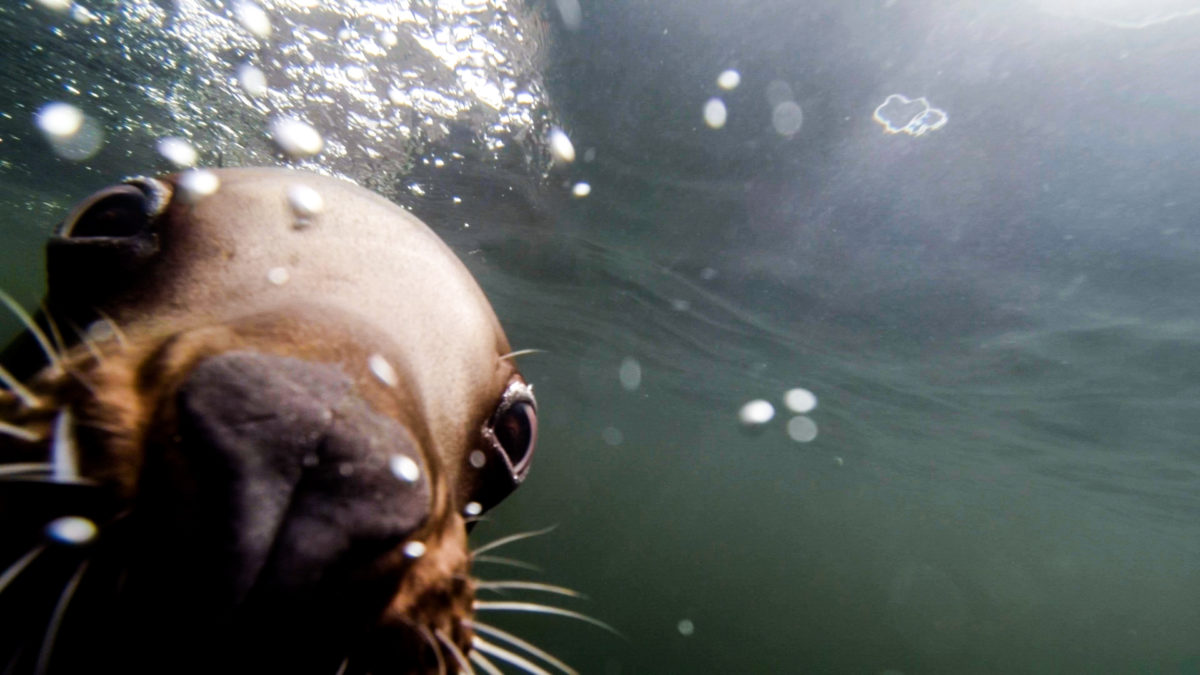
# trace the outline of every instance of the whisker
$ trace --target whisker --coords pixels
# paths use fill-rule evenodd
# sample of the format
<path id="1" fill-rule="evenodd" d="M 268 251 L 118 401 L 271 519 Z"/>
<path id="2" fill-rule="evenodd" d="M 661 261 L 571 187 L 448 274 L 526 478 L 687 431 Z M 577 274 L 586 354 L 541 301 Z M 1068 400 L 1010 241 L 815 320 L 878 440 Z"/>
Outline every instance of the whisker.
<path id="1" fill-rule="evenodd" d="M 532 662 L 517 654 L 501 647 L 488 642 L 478 636 L 473 636 L 472 643 L 475 649 L 503 660 L 533 675 L 552 675 L 547 671 L 541 668 Z"/>
<path id="2" fill-rule="evenodd" d="M 536 582 L 515 580 L 485 581 L 481 580 L 476 583 L 477 588 L 497 591 L 506 589 L 527 590 L 534 590 L 576 598 L 585 598 L 586 596 L 570 588 Z"/>
<path id="3" fill-rule="evenodd" d="M 471 554 L 473 558 L 479 554 L 501 547 L 514 542 L 546 534 L 555 529 L 556 525 L 553 525 L 546 528 L 539 530 L 519 533 L 503 537 L 483 545 L 473 550 Z"/>
<path id="4" fill-rule="evenodd" d="M 514 359 L 518 357 L 528 355 L 540 353 L 544 353 L 545 350 L 534 348 L 536 349 L 528 349 L 516 350 L 500 356 L 498 360 Z"/>
<path id="5" fill-rule="evenodd" d="M 504 673 L 493 664 L 477 650 L 473 650 L 469 656 L 470 660 L 490 675 L 504 675 Z"/>
<path id="6" fill-rule="evenodd" d="M 438 675 L 447 675 L 446 666 L 437 642 L 434 637 L 425 626 L 411 622 L 407 622 L 410 626 L 414 628 L 417 632 L 430 646 L 435 656 L 437 663 L 437 671 Z"/>
<path id="7" fill-rule="evenodd" d="M 38 657 L 35 670 L 35 675 L 44 675 L 48 667 L 57 635 L 64 617 L 69 606 L 88 566 L 88 561 L 84 560 L 79 566 L 65 587 L 54 610 L 46 631 Z"/>
<path id="8" fill-rule="evenodd" d="M 57 368 L 61 367 L 59 356 L 55 352 L 46 335 L 23 307 L 4 291 L 0 290 L 0 300 L 19 320 L 33 336 L 38 343 L 50 363 Z"/>
<path id="9" fill-rule="evenodd" d="M 69 322 L 70 327 L 90 354 L 96 363 L 103 363 L 104 357 L 98 347 L 88 336 L 86 332 L 73 322 Z"/>
<path id="10" fill-rule="evenodd" d="M 509 566 L 536 572 L 542 572 L 543 569 L 533 564 L 511 558 L 485 555 L 476 555 L 472 557 L 472 563 L 488 563 Z"/>
<path id="11" fill-rule="evenodd" d="M 63 409 L 56 418 L 52 442 L 51 458 L 53 466 L 53 478 L 57 481 L 73 481 L 79 479 L 78 456 L 78 449 L 75 442 L 72 416 L 69 409 Z"/>
<path id="12" fill-rule="evenodd" d="M 473 604 L 476 611 L 509 611 L 537 613 L 569 617 L 589 623 L 610 632 L 619 637 L 624 637 L 620 632 L 602 621 L 581 613 L 557 607 L 528 602 L 502 601 L 477 601 Z"/>
<path id="13" fill-rule="evenodd" d="M 344 675 L 349 667 L 349 659 L 348 657 L 342 661 L 338 669 L 335 673 L 335 675 Z"/>
<path id="14" fill-rule="evenodd" d="M 450 652 L 459 666 L 459 673 L 465 673 L 468 675 L 475 675 L 474 670 L 462 652 L 454 642 L 440 630 L 435 629 L 435 634 L 437 638 Z"/>
<path id="15" fill-rule="evenodd" d="M 9 584 L 27 568 L 40 554 L 46 550 L 46 545 L 42 544 L 33 548 L 7 568 L 0 576 L 0 594 L 2 594 Z"/>
<path id="16" fill-rule="evenodd" d="M 53 465 L 48 463 L 14 463 L 10 464 L 0 464 L 0 479 L 11 476 L 17 476 L 31 474 L 51 474 L 53 471 Z"/>
<path id="17" fill-rule="evenodd" d="M 59 354 L 66 354 L 65 344 L 57 323 L 50 314 L 44 300 L 39 306 L 50 332 L 50 337 L 54 346 Z"/>
<path id="18" fill-rule="evenodd" d="M 0 382 L 9 390 L 20 399 L 23 405 L 30 408 L 35 408 L 40 407 L 40 401 L 32 392 L 21 383 L 6 369 L 0 365 Z"/>
<path id="19" fill-rule="evenodd" d="M 0 433 L 29 443 L 34 443 L 45 440 L 43 436 L 39 434 L 18 426 L 6 422 L 0 421 Z"/>
<path id="20" fill-rule="evenodd" d="M 479 622 L 472 622 L 472 628 L 476 631 L 507 642 L 556 667 L 567 675 L 578 675 L 576 671 L 560 660 L 540 648 L 512 634 L 490 625 Z"/>

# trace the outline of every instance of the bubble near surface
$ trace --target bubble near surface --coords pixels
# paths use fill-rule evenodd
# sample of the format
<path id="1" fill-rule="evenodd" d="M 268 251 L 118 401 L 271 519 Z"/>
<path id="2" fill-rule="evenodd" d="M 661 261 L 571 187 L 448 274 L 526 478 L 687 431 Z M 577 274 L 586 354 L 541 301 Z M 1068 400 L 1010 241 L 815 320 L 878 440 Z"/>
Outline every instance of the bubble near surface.
<path id="1" fill-rule="evenodd" d="M 61 102 L 53 102 L 45 105 L 36 112 L 36 123 L 40 130 L 50 138 L 63 139 L 76 135 L 82 127 L 85 118 L 83 112 L 78 108 L 70 104 Z"/>
<path id="2" fill-rule="evenodd" d="M 581 198 L 588 196 L 591 192 L 591 187 L 589 183 L 585 182 L 577 182 L 572 188 L 572 194 L 574 197 Z"/>
<path id="3" fill-rule="evenodd" d="M 318 191 L 304 184 L 292 184 L 287 191 L 287 196 L 289 205 L 295 215 L 302 220 L 308 220 L 320 214 L 324 209 L 324 199 Z"/>
<path id="4" fill-rule="evenodd" d="M 683 619 L 678 622 L 677 629 L 682 636 L 689 637 L 693 635 L 695 631 L 694 623 L 688 619 Z"/>
<path id="5" fill-rule="evenodd" d="M 618 377 L 622 387 L 628 391 L 636 391 L 640 386 L 642 378 L 642 370 L 639 362 L 634 357 L 627 357 L 623 359 L 618 371 Z"/>
<path id="6" fill-rule="evenodd" d="M 891 94 L 873 112 L 872 118 L 884 128 L 885 133 L 892 134 L 904 133 L 914 137 L 918 137 L 941 128 L 948 122 L 948 115 L 942 110 L 932 107 L 924 96 L 912 99 L 899 94 Z"/>
<path id="7" fill-rule="evenodd" d="M 549 145 L 550 153 L 556 162 L 565 163 L 570 163 L 574 161 L 576 156 L 574 147 L 570 139 L 564 131 L 556 127 L 550 131 L 547 137 L 547 141 Z"/>
<path id="8" fill-rule="evenodd" d="M 409 558 L 414 559 L 422 557 L 426 552 L 426 546 L 423 542 L 417 541 L 412 541 L 405 544 L 403 548 L 404 555 Z"/>
<path id="9" fill-rule="evenodd" d="M 803 111 L 797 102 L 788 100 L 777 104 L 772 113 L 772 126 L 778 134 L 789 138 L 799 132 L 803 122 Z"/>
<path id="10" fill-rule="evenodd" d="M 817 407 L 817 397 L 810 391 L 803 388 L 793 388 L 784 393 L 784 402 L 788 409 L 796 413 L 808 413 Z"/>
<path id="11" fill-rule="evenodd" d="M 220 181 L 217 175 L 211 171 L 203 169 L 193 169 L 181 174 L 177 182 L 178 186 L 182 191 L 182 196 L 185 201 L 193 202 L 216 193 L 220 185 Z"/>
<path id="12" fill-rule="evenodd" d="M 290 156 L 297 159 L 307 158 L 320 153 L 324 146 L 324 141 L 320 133 L 311 125 L 299 119 L 283 117 L 272 121 L 270 130 L 272 138 L 279 147 Z"/>
<path id="13" fill-rule="evenodd" d="M 394 455 L 389 462 L 389 466 L 393 474 L 402 481 L 409 484 L 414 484 L 419 480 L 421 472 L 420 468 L 414 460 L 409 457 L 402 455 Z"/>
<path id="14" fill-rule="evenodd" d="M 372 354 L 368 360 L 368 365 L 371 372 L 378 380 L 390 387 L 396 387 L 399 383 L 398 375 L 388 360 L 380 354 Z"/>
<path id="15" fill-rule="evenodd" d="M 156 145 L 157 152 L 177 167 L 186 168 L 194 166 L 198 160 L 198 153 L 187 140 L 179 137 L 167 137 L 159 140 Z"/>
<path id="16" fill-rule="evenodd" d="M 290 274 L 286 268 L 282 267 L 275 267 L 268 270 L 267 277 L 268 281 L 273 285 L 278 286 L 286 285 L 290 280 Z"/>
<path id="17" fill-rule="evenodd" d="M 739 86 L 741 79 L 740 73 L 736 70 L 732 69 L 727 69 L 719 74 L 716 81 L 718 87 L 727 91 L 735 89 Z"/>

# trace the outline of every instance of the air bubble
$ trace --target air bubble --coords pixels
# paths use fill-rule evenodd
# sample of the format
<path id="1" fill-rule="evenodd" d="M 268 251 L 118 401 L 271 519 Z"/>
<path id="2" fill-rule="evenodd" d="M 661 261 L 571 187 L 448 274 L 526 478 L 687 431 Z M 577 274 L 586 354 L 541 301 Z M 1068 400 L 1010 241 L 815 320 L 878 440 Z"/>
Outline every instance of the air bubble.
<path id="1" fill-rule="evenodd" d="M 572 188 L 572 195 L 578 198 L 582 198 L 591 194 L 591 187 L 589 183 L 585 182 L 576 182 Z"/>
<path id="2" fill-rule="evenodd" d="M 389 463 L 392 473 L 398 478 L 408 484 L 414 484 L 420 479 L 420 468 L 416 462 L 409 457 L 402 455 L 396 455 L 391 458 Z"/>
<path id="3" fill-rule="evenodd" d="M 220 181 L 217 175 L 211 171 L 203 169 L 194 169 L 185 172 L 179 176 L 177 183 L 182 192 L 181 196 L 185 201 L 192 203 L 218 192 Z"/>
<path id="4" fill-rule="evenodd" d="M 803 113 L 801 107 L 794 101 L 782 101 L 775 107 L 772 114 L 772 124 L 776 132 L 784 136 L 790 137 L 794 135 L 800 130 L 803 120 Z"/>
<path id="5" fill-rule="evenodd" d="M 237 74 L 237 80 L 243 91 L 248 96 L 256 98 L 264 96 L 268 92 L 268 87 L 266 77 L 262 70 L 250 64 L 243 64 L 238 67 Z"/>
<path id="6" fill-rule="evenodd" d="M 703 110 L 703 115 L 706 125 L 713 129 L 720 129 L 725 125 L 727 118 L 727 109 L 723 101 L 718 98 L 711 98 L 705 104 Z"/>
<path id="7" fill-rule="evenodd" d="M 642 377 L 642 370 L 639 362 L 634 357 L 626 357 L 622 362 L 618 371 L 618 376 L 622 387 L 628 391 L 634 391 L 638 389 L 640 385 Z"/>
<path id="8" fill-rule="evenodd" d="M 267 278 L 270 283 L 277 286 L 282 286 L 288 283 L 290 279 L 290 274 L 286 268 L 282 267 L 274 267 L 269 270 L 267 274 Z"/>
<path id="9" fill-rule="evenodd" d="M 731 68 L 720 73 L 717 78 L 716 82 L 719 87 L 724 90 L 734 90 L 740 83 L 741 78 L 739 72 Z"/>
<path id="10" fill-rule="evenodd" d="M 694 623 L 688 619 L 683 619 L 678 622 L 677 627 L 678 632 L 685 637 L 689 637 L 693 635 L 695 631 Z"/>
<path id="11" fill-rule="evenodd" d="M 194 166 L 198 160 L 198 153 L 190 143 L 181 137 L 166 137 L 159 140 L 156 145 L 157 151 L 166 159 L 178 167 L 185 168 Z"/>
<path id="12" fill-rule="evenodd" d="M 472 467 L 478 469 L 483 468 L 486 464 L 487 459 L 485 453 L 479 450 L 474 450 L 469 454 L 468 461 Z"/>
<path id="13" fill-rule="evenodd" d="M 426 546 L 423 542 L 417 541 L 412 541 L 405 544 L 403 548 L 404 555 L 409 558 L 414 559 L 421 558 L 426 552 Z"/>
<path id="14" fill-rule="evenodd" d="M 479 502 L 471 501 L 464 508 L 464 515 L 471 517 L 477 516 L 481 514 L 483 510 L 482 506 Z"/>
<path id="15" fill-rule="evenodd" d="M 53 102 L 43 106 L 36 114 L 36 122 L 39 128 L 50 138 L 63 140 L 74 136 L 82 128 L 85 117 L 80 109 L 70 104 L 59 102 Z"/>
<path id="16" fill-rule="evenodd" d="M 46 536 L 57 543 L 75 546 L 86 544 L 94 540 L 98 533 L 98 529 L 94 522 L 87 518 L 75 516 L 66 516 L 55 519 L 48 524 L 45 529 Z"/>
<path id="17" fill-rule="evenodd" d="M 817 407 L 817 397 L 810 391 L 803 388 L 794 388 L 787 391 L 784 395 L 784 402 L 788 409 L 796 413 L 808 413 Z"/>
<path id="18" fill-rule="evenodd" d="M 271 23 L 269 15 L 260 7 L 252 2 L 244 1 L 235 4 L 233 8 L 234 15 L 241 26 L 257 37 L 264 40 L 270 37 L 271 31 Z"/>
<path id="19" fill-rule="evenodd" d="M 570 139 L 564 131 L 559 128 L 555 127 L 549 133 L 547 138 L 551 154 L 555 161 L 562 163 L 572 163 L 575 159 L 575 149 Z"/>
<path id="20" fill-rule="evenodd" d="M 746 426 L 757 426 L 765 424 L 771 420 L 775 414 L 774 406 L 768 401 L 761 399 L 757 399 L 748 402 L 742 406 L 739 412 L 739 419 L 742 424 Z"/>
<path id="21" fill-rule="evenodd" d="M 398 376 L 392 365 L 380 354 L 373 354 L 369 357 L 368 364 L 370 370 L 375 377 L 385 384 L 391 387 L 396 387 L 398 384 Z"/>
<path id="22" fill-rule="evenodd" d="M 795 442 L 806 443 L 811 442 L 816 439 L 818 432 L 817 423 L 807 416 L 800 415 L 791 418 L 787 424 L 787 433 Z"/>
<path id="23" fill-rule="evenodd" d="M 623 442 L 623 434 L 618 428 L 611 426 L 607 426 L 601 432 L 601 437 L 606 444 L 610 446 L 620 446 Z"/>
<path id="24" fill-rule="evenodd" d="M 297 228 L 310 224 L 310 220 L 322 212 L 324 208 L 324 200 L 320 193 L 312 187 L 302 184 L 292 184 L 287 191 L 288 204 L 298 219 Z"/>
<path id="25" fill-rule="evenodd" d="M 319 132 L 313 127 L 304 121 L 294 118 L 285 117 L 274 120 L 271 124 L 271 135 L 276 144 L 286 153 L 295 159 L 305 158 L 319 153 L 323 148 L 324 142 Z"/>

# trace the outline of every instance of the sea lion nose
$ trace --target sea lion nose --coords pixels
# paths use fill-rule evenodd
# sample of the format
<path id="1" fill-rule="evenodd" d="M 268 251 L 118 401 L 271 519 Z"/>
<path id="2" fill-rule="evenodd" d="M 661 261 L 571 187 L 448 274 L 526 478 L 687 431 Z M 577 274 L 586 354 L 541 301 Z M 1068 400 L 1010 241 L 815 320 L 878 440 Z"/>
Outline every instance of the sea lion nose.
<path id="1" fill-rule="evenodd" d="M 335 365 L 248 351 L 234 351 L 203 359 L 192 370 L 176 394 L 172 437 L 164 440 L 159 466 L 148 466 L 143 481 L 154 512 L 175 530 L 158 534 L 178 540 L 181 564 L 203 570 L 205 579 L 219 580 L 223 587 L 205 589 L 205 600 L 229 607 L 304 598 L 319 605 L 322 590 L 371 565 L 422 526 L 433 508 L 428 471 L 413 435 L 396 420 L 375 411 L 354 393 L 353 380 Z"/>

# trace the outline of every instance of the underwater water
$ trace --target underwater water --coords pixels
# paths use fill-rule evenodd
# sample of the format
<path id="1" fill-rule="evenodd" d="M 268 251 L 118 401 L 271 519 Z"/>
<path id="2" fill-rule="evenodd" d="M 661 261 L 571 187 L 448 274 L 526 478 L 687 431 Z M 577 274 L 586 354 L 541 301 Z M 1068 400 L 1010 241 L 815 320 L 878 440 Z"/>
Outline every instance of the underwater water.
<path id="1" fill-rule="evenodd" d="M 41 293 L 40 244 L 72 202 L 126 175 L 171 170 L 156 148 L 162 137 L 186 137 L 206 164 L 289 164 L 349 176 L 413 208 L 458 252 L 487 292 L 515 348 L 543 349 L 520 363 L 540 401 L 540 449 L 529 481 L 472 534 L 476 542 L 556 524 L 555 531 L 501 549 L 544 570 L 476 569 L 485 578 L 523 577 L 574 587 L 589 598 L 552 600 L 615 626 L 623 638 L 563 617 L 512 615 L 493 619 L 587 673 L 1200 673 L 1200 104 L 1200 4 L 1168 1 L 667 0 L 514 2 L 261 2 L 272 24 L 264 38 L 233 2 L 80 2 L 86 13 L 15 1 L 0 10 L 0 287 L 32 305 Z M 51 101 L 73 104 L 103 136 L 95 152 L 63 147 L 38 128 L 38 112 Z M 270 141 L 270 124 L 280 116 L 306 119 L 326 140 L 321 154 L 288 159 Z M 577 158 L 556 161 L 546 140 L 553 126 L 570 136 Z M 249 64 L 263 71 L 271 91 L 255 93 L 238 69 Z M 770 401 L 771 420 L 743 422 L 747 402 Z M 817 403 L 789 410 L 784 393 L 802 387 Z"/>

